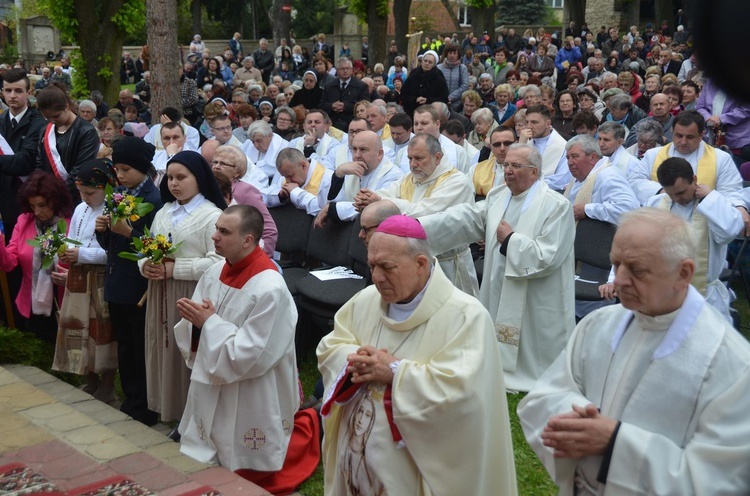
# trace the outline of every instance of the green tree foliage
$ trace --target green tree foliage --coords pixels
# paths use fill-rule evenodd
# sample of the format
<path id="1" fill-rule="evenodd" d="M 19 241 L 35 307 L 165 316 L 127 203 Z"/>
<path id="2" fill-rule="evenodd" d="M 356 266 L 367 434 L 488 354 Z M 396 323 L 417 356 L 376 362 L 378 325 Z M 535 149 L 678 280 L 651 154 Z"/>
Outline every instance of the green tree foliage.
<path id="1" fill-rule="evenodd" d="M 543 21 L 546 15 L 546 5 L 544 0 L 526 0 L 522 2 L 515 0 L 499 0 L 498 12 L 499 16 L 498 20 L 500 24 L 515 24 L 526 25 L 537 24 Z"/>
<path id="2" fill-rule="evenodd" d="M 296 14 L 292 20 L 292 29 L 298 42 L 304 39 L 308 39 L 318 33 L 333 33 L 333 17 L 332 13 L 337 5 L 335 0 L 292 0 L 292 7 L 296 10 Z"/>

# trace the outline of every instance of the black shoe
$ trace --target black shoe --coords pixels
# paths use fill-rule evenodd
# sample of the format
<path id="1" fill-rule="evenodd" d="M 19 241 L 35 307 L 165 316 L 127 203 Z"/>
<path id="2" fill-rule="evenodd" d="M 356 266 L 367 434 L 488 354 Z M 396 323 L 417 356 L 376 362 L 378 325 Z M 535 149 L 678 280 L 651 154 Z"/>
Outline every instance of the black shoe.
<path id="1" fill-rule="evenodd" d="M 178 427 L 174 427 L 167 435 L 167 437 L 175 442 L 179 443 L 180 442 L 181 436 L 178 430 Z"/>

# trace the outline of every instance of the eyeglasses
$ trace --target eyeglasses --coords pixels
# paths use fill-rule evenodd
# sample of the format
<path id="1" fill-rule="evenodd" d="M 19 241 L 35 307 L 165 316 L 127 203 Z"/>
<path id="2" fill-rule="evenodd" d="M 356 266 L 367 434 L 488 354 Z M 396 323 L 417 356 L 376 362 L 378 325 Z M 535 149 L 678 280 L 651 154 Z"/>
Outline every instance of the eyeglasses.
<path id="1" fill-rule="evenodd" d="M 215 166 L 224 167 L 236 168 L 236 166 L 235 165 L 224 162 L 217 160 L 211 160 L 211 165 L 215 167 Z"/>
<path id="2" fill-rule="evenodd" d="M 519 170 L 523 168 L 531 168 L 536 169 L 536 166 L 532 165 L 516 164 L 508 163 L 501 164 L 505 170 L 506 169 L 509 168 L 515 171 Z"/>
<path id="3" fill-rule="evenodd" d="M 281 117 L 277 117 L 277 122 L 293 122 L 292 119 Z"/>
<path id="4" fill-rule="evenodd" d="M 515 143 L 514 141 L 500 141 L 502 142 L 497 142 L 491 143 L 491 146 L 495 148 L 499 148 L 502 146 L 507 147 L 505 148 L 509 147 Z"/>
<path id="5" fill-rule="evenodd" d="M 361 226 L 361 231 L 365 233 L 365 235 L 368 235 L 370 231 L 380 226 L 378 225 L 377 225 L 369 227 Z"/>
<path id="6" fill-rule="evenodd" d="M 217 127 L 212 127 L 212 130 L 222 132 L 230 131 L 232 130 L 232 126 L 230 125 L 231 126 Z"/>

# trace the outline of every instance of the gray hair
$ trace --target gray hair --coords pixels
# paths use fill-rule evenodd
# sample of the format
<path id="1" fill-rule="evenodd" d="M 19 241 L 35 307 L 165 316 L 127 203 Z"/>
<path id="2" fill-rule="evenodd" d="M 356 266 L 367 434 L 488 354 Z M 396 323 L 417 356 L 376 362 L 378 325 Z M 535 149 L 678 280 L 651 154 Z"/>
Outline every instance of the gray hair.
<path id="1" fill-rule="evenodd" d="M 618 229 L 629 223 L 634 223 L 640 228 L 647 225 L 651 225 L 660 232 L 659 242 L 664 264 L 668 269 L 673 270 L 685 259 L 695 260 L 697 251 L 693 232 L 691 226 L 683 219 L 668 211 L 650 207 L 644 207 L 629 212 L 623 213 L 620 218 Z"/>
<path id="2" fill-rule="evenodd" d="M 472 114 L 471 118 L 471 122 L 475 124 L 481 121 L 483 123 L 489 123 L 491 124 L 494 119 L 494 117 L 491 110 L 487 108 L 479 108 Z"/>
<path id="3" fill-rule="evenodd" d="M 538 151 L 532 144 L 528 143 L 516 143 L 511 145 L 508 149 L 509 153 L 511 151 L 520 150 L 527 151 L 529 155 L 528 156 L 529 165 L 536 167 L 539 173 L 539 177 L 541 177 L 542 160 L 542 156 Z"/>
<path id="4" fill-rule="evenodd" d="M 248 61 L 254 62 L 253 63 L 254 66 L 255 61 L 253 57 L 251 56 L 248 56 L 244 57 L 242 62 L 243 64 Z"/>
<path id="5" fill-rule="evenodd" d="M 477 78 L 473 76 L 470 76 L 469 79 L 469 84 L 472 84 L 476 86 L 477 82 Z"/>
<path id="6" fill-rule="evenodd" d="M 430 134 L 424 133 L 420 133 L 416 135 L 409 141 L 408 148 L 412 148 L 416 143 L 423 140 L 425 144 L 430 155 L 434 156 L 442 152 L 442 148 L 439 139 Z"/>
<path id="7" fill-rule="evenodd" d="M 608 107 L 613 108 L 620 110 L 630 110 L 633 106 L 632 98 L 629 94 L 620 93 L 622 94 L 617 94 L 609 98 L 607 103 Z"/>
<path id="8" fill-rule="evenodd" d="M 285 148 L 277 155 L 276 162 L 276 167 L 278 171 L 285 162 L 292 163 L 296 165 L 306 160 L 304 154 L 296 148 Z"/>
<path id="9" fill-rule="evenodd" d="M 426 256 L 429 262 L 429 266 L 431 267 L 433 262 L 433 255 L 429 243 L 428 239 L 420 239 L 405 237 L 406 245 L 409 256 L 416 257 L 422 255 Z"/>
<path id="10" fill-rule="evenodd" d="M 626 130 L 625 126 L 617 122 L 611 121 L 607 121 L 598 126 L 598 134 L 612 134 L 615 139 L 620 140 L 624 140 L 626 135 Z"/>
<path id="11" fill-rule="evenodd" d="M 82 100 L 79 104 L 79 108 L 84 107 L 86 107 L 95 112 L 97 111 L 97 107 L 95 103 L 93 101 L 86 99 L 87 100 Z"/>
<path id="12" fill-rule="evenodd" d="M 395 109 L 396 113 L 399 114 L 404 114 L 405 112 L 403 107 L 397 103 L 395 102 L 390 102 L 386 104 L 386 109 L 391 109 L 391 108 Z M 443 103 L 441 102 L 434 102 L 437 103 Z"/>
<path id="13" fill-rule="evenodd" d="M 296 115 L 295 111 L 285 104 L 284 106 L 279 107 L 276 112 L 277 117 L 280 113 L 284 113 L 288 115 L 291 119 L 293 124 L 295 123 L 297 118 Z"/>
<path id="14" fill-rule="evenodd" d="M 238 147 L 234 145 L 222 145 L 217 147 L 214 153 L 214 158 L 220 155 L 229 157 L 231 162 L 236 168 L 240 178 L 244 176 L 247 171 L 248 161 L 244 152 Z"/>
<path id="15" fill-rule="evenodd" d="M 253 84 L 247 87 L 247 92 L 248 94 L 253 91 L 257 91 L 262 94 L 263 94 L 263 90 L 261 86 L 257 84 Z"/>
<path id="16" fill-rule="evenodd" d="M 450 110 L 447 104 L 443 102 L 433 102 L 432 105 L 438 112 L 441 120 L 447 122 L 450 118 Z"/>
<path id="17" fill-rule="evenodd" d="M 479 80 L 479 81 L 487 79 L 489 80 L 493 80 L 493 76 L 488 73 L 484 73 L 480 75 Z"/>
<path id="18" fill-rule="evenodd" d="M 340 57 L 336 62 L 336 66 L 337 68 L 342 66 L 342 64 L 346 64 L 352 67 L 353 67 L 353 63 L 351 59 L 347 57 Z"/>
<path id="19" fill-rule="evenodd" d="M 654 120 L 646 119 L 641 120 L 643 121 L 639 121 L 637 129 L 637 137 L 642 138 L 650 139 L 655 141 L 660 139 L 663 135 L 663 130 L 661 124 L 660 124 Z"/>
<path id="20" fill-rule="evenodd" d="M 246 132 L 248 138 L 252 139 L 256 135 L 260 135 L 265 137 L 273 135 L 273 130 L 270 124 L 263 120 L 257 120 L 251 123 Z"/>
<path id="21" fill-rule="evenodd" d="M 602 84 L 605 80 L 612 79 L 617 79 L 617 75 L 613 73 L 609 72 L 605 72 L 601 77 L 601 80 Z"/>
<path id="22" fill-rule="evenodd" d="M 382 115 L 380 116 L 386 117 L 387 115 L 387 109 L 385 105 L 385 104 L 372 103 L 369 108 L 375 107 L 375 109 Z"/>
<path id="23" fill-rule="evenodd" d="M 519 91 L 519 95 L 524 98 L 528 95 L 533 95 L 541 97 L 541 91 L 539 87 L 533 84 L 531 84 L 522 87 Z"/>
<path id="24" fill-rule="evenodd" d="M 587 134 L 577 135 L 571 138 L 565 145 L 565 150 L 569 151 L 573 146 L 577 145 L 581 146 L 583 152 L 587 155 L 594 153 L 598 158 L 602 159 L 602 152 L 596 140 L 591 136 Z"/>

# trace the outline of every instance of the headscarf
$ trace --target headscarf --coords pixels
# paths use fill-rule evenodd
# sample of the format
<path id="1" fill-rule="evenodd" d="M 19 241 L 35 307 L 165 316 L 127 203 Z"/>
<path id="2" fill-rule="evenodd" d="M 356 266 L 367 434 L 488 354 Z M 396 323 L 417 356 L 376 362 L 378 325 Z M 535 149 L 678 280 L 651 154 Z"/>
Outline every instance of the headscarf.
<path id="1" fill-rule="evenodd" d="M 434 57 L 435 61 L 435 67 L 440 62 L 440 58 L 436 51 L 432 50 L 427 50 L 429 51 L 424 52 L 422 56 L 424 59 L 424 56 L 428 55 L 432 55 Z"/>
<path id="2" fill-rule="evenodd" d="M 167 172 L 170 164 L 177 163 L 184 165 L 195 177 L 201 194 L 219 208 L 223 210 L 227 207 L 226 203 L 209 165 L 199 152 L 191 151 L 181 151 L 174 155 L 167 163 Z M 161 197 L 164 202 L 173 202 L 177 200 L 168 189 L 168 180 L 166 179 L 161 181 L 160 187 Z"/>
<path id="3" fill-rule="evenodd" d="M 93 159 L 82 163 L 79 167 L 75 182 L 77 186 L 91 187 L 99 189 L 104 189 L 107 184 L 113 187 L 117 186 L 118 182 L 115 170 L 111 161 L 107 159 Z"/>
<path id="4" fill-rule="evenodd" d="M 312 70 L 307 70 L 303 75 L 304 78 L 304 75 L 311 74 L 315 79 L 315 80 L 317 84 L 318 78 L 318 77 L 316 73 Z"/>

